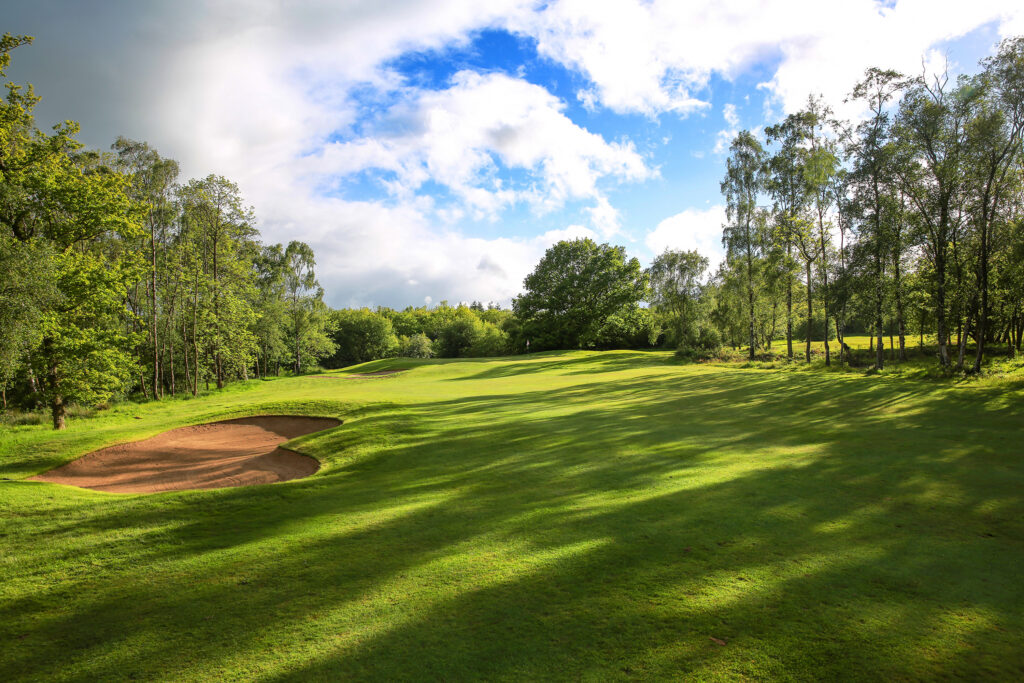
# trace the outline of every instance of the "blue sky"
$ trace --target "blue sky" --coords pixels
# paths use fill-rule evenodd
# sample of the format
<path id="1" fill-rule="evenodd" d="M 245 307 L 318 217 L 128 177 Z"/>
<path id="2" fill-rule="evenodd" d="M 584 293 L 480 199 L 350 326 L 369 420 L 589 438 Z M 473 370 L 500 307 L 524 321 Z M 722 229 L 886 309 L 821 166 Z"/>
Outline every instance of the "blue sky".
<path id="1" fill-rule="evenodd" d="M 34 35 L 37 43 L 14 54 L 13 80 L 33 82 L 43 100 L 36 112 L 41 128 L 68 117 L 82 122 L 84 143 L 105 149 L 118 134 L 144 140 L 181 162 L 186 177 L 220 173 L 238 182 L 255 209 L 266 241 L 305 240 L 318 254 L 318 274 L 332 306 L 420 305 L 424 302 L 486 300 L 508 303 L 546 247 L 558 239 L 585 236 L 622 245 L 645 263 L 664 248 L 697 248 L 714 260 L 720 257 L 721 200 L 718 189 L 728 141 L 741 127 L 756 130 L 799 108 L 810 93 L 821 93 L 843 117 L 861 113 L 842 99 L 866 66 L 885 66 L 917 74 L 924 67 L 971 71 L 1002 37 L 1024 32 L 1024 11 L 1003 0 L 874 2 L 870 0 L 721 2 L 534 0 L 390 0 L 334 2 L 117 0 L 97 5 L 58 0 L 16 0 L 5 7 L 5 30 Z"/>

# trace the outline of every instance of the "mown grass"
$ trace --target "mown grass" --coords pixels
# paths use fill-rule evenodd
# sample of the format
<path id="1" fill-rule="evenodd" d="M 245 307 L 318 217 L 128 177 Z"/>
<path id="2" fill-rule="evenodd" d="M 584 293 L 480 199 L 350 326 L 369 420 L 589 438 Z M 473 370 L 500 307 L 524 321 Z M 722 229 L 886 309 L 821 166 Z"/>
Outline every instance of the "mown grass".
<path id="1" fill-rule="evenodd" d="M 8 428 L 0 434 L 0 491 L 0 680 L 194 679 L 298 680 L 489 679 L 838 679 L 1021 678 L 1024 674 L 1024 582 L 1024 465 L 1019 437 L 1024 420 L 1020 389 L 845 373 L 820 373 L 676 363 L 667 352 L 582 352 L 501 359 L 404 363 L 410 372 L 374 378 L 311 377 L 249 383 L 205 398 L 113 407 L 56 434 L 39 425 Z M 292 443 L 324 464 L 310 479 L 259 487 L 123 496 L 19 480 L 106 444 L 143 437 L 183 424 L 259 412 L 339 416 L 345 424 Z M 383 360 L 356 368 L 366 372 L 394 366 Z"/>

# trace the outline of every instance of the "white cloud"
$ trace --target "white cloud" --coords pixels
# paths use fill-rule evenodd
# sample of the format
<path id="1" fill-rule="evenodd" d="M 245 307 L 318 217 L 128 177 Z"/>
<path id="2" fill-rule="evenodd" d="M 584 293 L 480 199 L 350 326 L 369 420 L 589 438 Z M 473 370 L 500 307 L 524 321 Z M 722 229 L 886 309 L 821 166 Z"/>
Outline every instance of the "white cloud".
<path id="1" fill-rule="evenodd" d="M 738 134 L 738 130 L 737 128 L 719 130 L 716 136 L 713 152 L 718 155 L 723 155 L 727 153 L 732 142 Z"/>
<path id="2" fill-rule="evenodd" d="M 673 0 L 627 0 L 599 3 L 582 0 L 556 0 L 537 13 L 516 14 L 509 25 L 537 39 L 540 53 L 587 75 L 593 84 L 585 90 L 584 101 L 592 108 L 599 103 L 616 112 L 636 112 L 652 115 L 670 111 L 684 115 L 708 106 L 702 97 L 714 72 L 730 80 L 755 59 L 779 58 L 779 67 L 765 85 L 770 95 L 780 101 L 785 112 L 801 107 L 810 93 L 821 93 L 837 108 L 866 67 L 878 65 L 917 74 L 922 56 L 938 44 L 956 38 L 990 22 L 1000 22 L 1001 36 L 1024 31 L 1024 11 L 1019 0 L 898 0 L 894 6 L 874 0 L 776 0 L 753 3 L 746 0 L 720 0 L 702 3 Z"/>
<path id="3" fill-rule="evenodd" d="M 618 210 L 614 208 L 604 196 L 598 196 L 595 205 L 587 210 L 593 225 L 597 229 L 604 239 L 608 239 L 618 233 L 621 223 L 621 216 Z"/>
<path id="4" fill-rule="evenodd" d="M 595 202 L 590 211 L 595 226 L 607 236 L 618 229 L 618 214 L 597 185 L 604 178 L 635 182 L 654 175 L 630 143 L 609 142 L 575 124 L 563 113 L 564 103 L 539 86 L 501 73 L 481 74 L 463 70 L 454 76 L 450 87 L 443 90 L 419 90 L 387 112 L 378 125 L 361 138 L 327 145 L 319 155 L 303 158 L 299 169 L 320 174 L 342 175 L 370 169 L 392 171 L 398 179 L 389 186 L 398 198 L 410 198 L 427 180 L 446 186 L 480 218 L 492 216 L 515 202 L 525 201 L 542 211 L 560 208 L 567 199 L 589 199 Z M 500 167 L 529 171 L 529 183 L 516 187 L 498 173 Z"/>
<path id="5" fill-rule="evenodd" d="M 715 144 L 713 148 L 713 153 L 719 155 L 723 155 L 727 153 L 730 145 L 739 132 L 739 116 L 734 104 L 729 103 L 724 105 L 723 110 L 723 117 L 728 127 L 717 132 L 715 139 Z"/>
<path id="6" fill-rule="evenodd" d="M 722 233 L 722 226 L 726 221 L 725 206 L 715 205 L 703 210 L 691 208 L 669 217 L 659 222 L 655 229 L 645 236 L 645 244 L 655 256 L 666 249 L 679 250 L 696 250 L 702 255 L 709 258 L 712 270 L 725 258 L 725 251 L 721 243 Z"/>
<path id="7" fill-rule="evenodd" d="M 560 241 L 568 241 L 588 238 L 595 241 L 600 241 L 598 236 L 591 230 L 582 225 L 574 224 L 562 229 L 551 230 L 544 233 L 535 240 L 546 248 Z"/>
<path id="8" fill-rule="evenodd" d="M 723 118 L 730 127 L 735 128 L 739 126 L 739 118 L 735 104 L 728 103 L 723 106 Z"/>
<path id="9" fill-rule="evenodd" d="M 295 193 L 291 207 L 276 202 L 265 209 L 263 221 L 280 232 L 285 240 L 300 237 L 312 246 L 317 257 L 318 275 L 334 306 L 363 306 L 389 302 L 395 305 L 403 305 L 431 297 L 433 301 L 475 299 L 508 303 L 521 288 L 522 280 L 538 261 L 545 248 L 561 236 L 550 234 L 534 238 L 501 237 L 492 239 L 470 237 L 457 232 L 437 229 L 426 212 L 408 205 L 386 206 L 378 202 L 361 202 L 304 195 L 301 187 L 294 185 L 286 189 Z M 565 234 L 583 234 L 569 229 Z"/>

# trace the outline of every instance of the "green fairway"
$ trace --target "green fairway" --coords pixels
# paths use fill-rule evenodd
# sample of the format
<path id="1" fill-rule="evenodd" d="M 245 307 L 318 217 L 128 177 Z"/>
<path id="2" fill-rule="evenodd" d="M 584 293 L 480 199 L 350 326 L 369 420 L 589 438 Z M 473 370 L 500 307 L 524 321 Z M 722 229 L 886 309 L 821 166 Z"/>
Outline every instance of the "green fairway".
<path id="1" fill-rule="evenodd" d="M 491 360 L 379 361 L 341 372 L 236 385 L 199 399 L 120 405 L 89 418 L 72 419 L 63 434 L 39 425 L 0 431 L 0 531 L 0 680 L 587 679 L 891 679 L 1024 678 L 1024 412 L 1021 389 L 872 376 L 677 363 L 665 352 L 575 352 Z M 288 413 L 339 417 L 343 425 L 289 442 L 323 464 L 312 478 L 265 486 L 143 495 L 109 494 L 22 480 L 105 445 L 146 437 L 174 427 L 240 415 Z M 395 375 L 354 378 L 347 373 L 409 367 Z"/>

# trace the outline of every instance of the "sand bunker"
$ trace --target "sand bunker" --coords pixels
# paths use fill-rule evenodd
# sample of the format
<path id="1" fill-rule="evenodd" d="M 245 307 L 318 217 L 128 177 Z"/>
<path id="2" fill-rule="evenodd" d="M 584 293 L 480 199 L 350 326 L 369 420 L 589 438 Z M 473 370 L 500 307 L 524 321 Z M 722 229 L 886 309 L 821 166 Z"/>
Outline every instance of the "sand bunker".
<path id="1" fill-rule="evenodd" d="M 316 459 L 281 448 L 279 444 L 302 435 L 341 425 L 339 419 L 293 416 L 257 416 L 179 428 L 144 440 L 105 448 L 30 479 L 111 492 L 136 493 L 245 486 L 283 481 L 309 476 L 320 468 Z"/>

